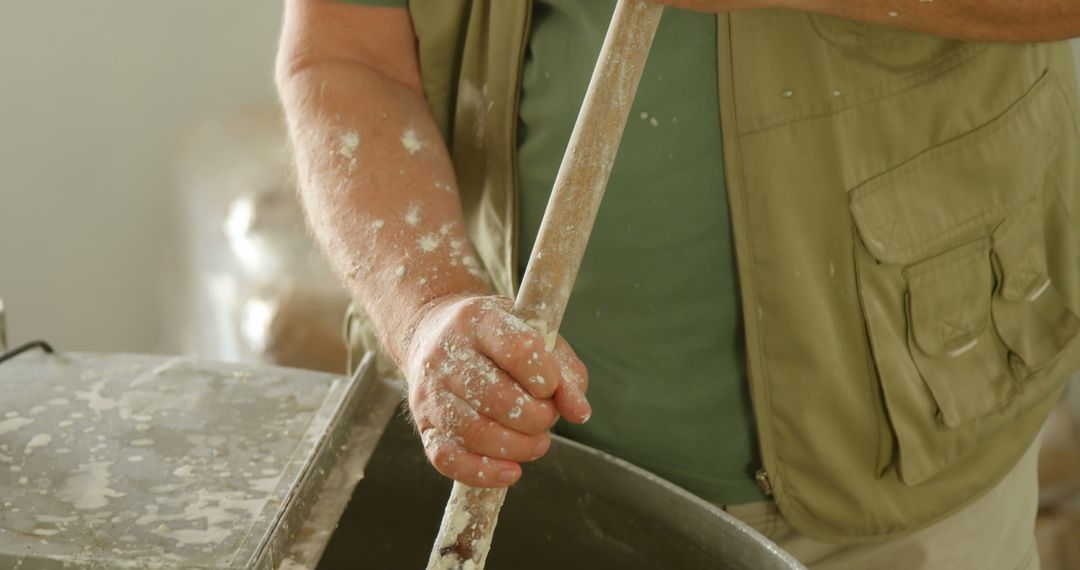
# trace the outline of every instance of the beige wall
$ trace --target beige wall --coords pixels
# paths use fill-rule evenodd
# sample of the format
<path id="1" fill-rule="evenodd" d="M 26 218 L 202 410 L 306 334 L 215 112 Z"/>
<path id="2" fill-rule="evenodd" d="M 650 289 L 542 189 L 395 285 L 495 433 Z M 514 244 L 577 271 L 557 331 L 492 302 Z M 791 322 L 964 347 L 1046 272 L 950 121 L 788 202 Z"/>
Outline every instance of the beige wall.
<path id="1" fill-rule="evenodd" d="M 4 2 L 0 25 L 0 296 L 7 303 L 9 332 L 12 343 L 38 336 L 50 339 L 63 349 L 148 351 L 171 350 L 162 343 L 169 324 L 162 318 L 159 275 L 172 245 L 172 169 L 174 141 L 180 128 L 196 116 L 246 103 L 273 100 L 272 57 L 280 20 L 280 0 L 220 0 L 43 2 L 20 0 Z"/>

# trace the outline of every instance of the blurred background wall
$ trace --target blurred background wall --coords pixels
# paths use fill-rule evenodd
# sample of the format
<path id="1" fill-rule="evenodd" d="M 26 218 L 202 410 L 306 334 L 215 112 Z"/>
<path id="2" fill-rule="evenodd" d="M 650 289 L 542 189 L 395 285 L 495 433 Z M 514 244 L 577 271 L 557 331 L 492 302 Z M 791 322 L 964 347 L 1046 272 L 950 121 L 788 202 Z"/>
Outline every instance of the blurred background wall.
<path id="1" fill-rule="evenodd" d="M 45 338 L 68 350 L 176 351 L 161 280 L 174 278 L 167 265 L 176 253 L 174 154 L 178 133 L 189 121 L 212 112 L 253 103 L 273 103 L 272 62 L 281 14 L 280 0 L 202 0 L 160 1 L 96 0 L 92 2 L 5 2 L 0 20 L 0 296 L 7 304 L 10 341 Z"/>

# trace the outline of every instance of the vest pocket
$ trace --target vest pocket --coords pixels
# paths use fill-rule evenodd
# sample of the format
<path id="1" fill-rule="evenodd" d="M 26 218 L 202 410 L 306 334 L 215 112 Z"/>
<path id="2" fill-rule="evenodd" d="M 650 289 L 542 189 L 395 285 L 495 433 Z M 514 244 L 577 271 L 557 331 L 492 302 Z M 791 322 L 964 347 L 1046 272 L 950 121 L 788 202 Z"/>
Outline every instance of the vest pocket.
<path id="1" fill-rule="evenodd" d="M 1054 155 L 1060 104 L 1049 76 L 1044 76 L 1009 110 L 974 131 L 933 148 L 849 191 L 850 209 L 855 228 L 855 252 L 859 294 L 874 363 L 896 449 L 891 466 L 904 484 L 917 486 L 974 453 L 1048 397 L 1064 380 L 1050 371 L 1080 331 L 1080 320 L 1058 294 L 1047 267 L 1044 202 L 1056 194 L 1046 171 Z"/>
<path id="2" fill-rule="evenodd" d="M 1016 392 L 1017 386 L 1005 363 L 1006 355 L 991 326 L 991 299 L 994 281 L 991 269 L 989 240 L 980 240 L 910 267 L 904 271 L 908 282 L 907 310 L 908 314 L 908 349 L 937 406 L 937 419 L 950 428 L 956 428 L 968 421 L 976 419 L 1008 402 Z"/>
<path id="3" fill-rule="evenodd" d="M 1041 201 L 1032 199 L 1019 213 L 996 230 L 994 234 L 994 256 L 1001 283 L 998 294 L 994 296 L 992 305 L 995 327 L 1011 352 L 1010 361 L 1013 373 L 1019 378 L 1027 378 L 1050 363 L 1080 331 L 1080 319 L 1066 306 L 1049 275 L 1043 232 Z"/>

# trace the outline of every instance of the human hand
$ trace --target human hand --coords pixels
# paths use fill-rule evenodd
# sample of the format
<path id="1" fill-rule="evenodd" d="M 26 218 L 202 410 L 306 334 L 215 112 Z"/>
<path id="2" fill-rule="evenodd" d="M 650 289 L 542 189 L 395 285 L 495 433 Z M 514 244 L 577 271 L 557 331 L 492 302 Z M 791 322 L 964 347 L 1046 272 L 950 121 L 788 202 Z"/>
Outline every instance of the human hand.
<path id="1" fill-rule="evenodd" d="M 584 394 L 587 386 L 587 371 L 565 340 L 559 337 L 553 351 L 546 351 L 543 337 L 510 312 L 512 301 L 499 297 L 452 296 L 431 302 L 417 320 L 402 365 L 408 381 L 408 405 L 421 436 L 428 459 L 441 474 L 474 487 L 504 487 L 514 484 L 521 476 L 520 463 L 540 458 L 551 446 L 547 431 L 561 416 L 574 423 L 584 423 L 592 412 Z"/>

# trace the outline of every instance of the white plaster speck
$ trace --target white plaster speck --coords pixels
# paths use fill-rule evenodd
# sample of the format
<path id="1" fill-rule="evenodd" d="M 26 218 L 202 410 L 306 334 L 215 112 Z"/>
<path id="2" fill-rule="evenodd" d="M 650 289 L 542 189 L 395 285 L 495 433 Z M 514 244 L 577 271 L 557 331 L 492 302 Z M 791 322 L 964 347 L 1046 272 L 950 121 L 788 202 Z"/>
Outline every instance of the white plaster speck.
<path id="1" fill-rule="evenodd" d="M 339 145 L 337 150 L 338 154 L 344 158 L 351 159 L 355 158 L 355 153 L 359 146 L 360 142 L 360 135 L 355 131 L 349 131 L 340 135 L 339 140 Z"/>
<path id="2" fill-rule="evenodd" d="M 44 447 L 52 442 L 52 436 L 48 434 L 42 433 L 34 436 L 26 445 L 26 453 L 31 453 L 33 448 Z"/>
<path id="3" fill-rule="evenodd" d="M 408 206 L 404 216 L 404 219 L 407 224 L 411 226 L 417 226 L 421 219 L 421 208 L 419 203 L 415 202 Z"/>
<path id="4" fill-rule="evenodd" d="M 423 148 L 424 144 L 418 136 L 413 128 L 407 128 L 401 136 L 401 143 L 410 155 L 416 154 Z"/>

